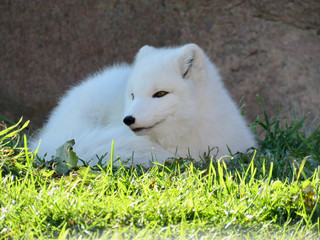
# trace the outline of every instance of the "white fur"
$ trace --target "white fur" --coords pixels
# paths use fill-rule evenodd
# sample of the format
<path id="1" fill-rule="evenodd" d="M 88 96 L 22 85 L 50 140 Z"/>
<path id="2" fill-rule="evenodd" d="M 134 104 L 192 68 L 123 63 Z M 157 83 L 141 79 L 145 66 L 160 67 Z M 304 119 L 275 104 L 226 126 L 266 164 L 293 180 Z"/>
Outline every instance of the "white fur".
<path id="1" fill-rule="evenodd" d="M 91 77 L 79 85 L 70 90 L 62 99 L 51 115 L 40 135 L 41 142 L 38 154 L 42 156 L 47 152 L 49 156 L 55 155 L 55 149 L 70 139 L 75 139 L 74 150 L 81 159 L 88 160 L 93 159 L 90 164 L 97 164 L 96 154 L 100 156 L 110 151 L 112 139 L 114 142 L 114 153 L 123 159 L 134 158 L 130 163 L 148 166 L 150 159 L 162 163 L 168 158 L 176 155 L 185 158 L 189 153 L 196 159 L 208 151 L 208 147 L 215 147 L 219 148 L 218 157 L 229 154 L 227 146 L 234 152 L 244 152 L 249 148 L 256 145 L 254 138 L 231 98 L 225 89 L 215 66 L 198 46 L 194 44 L 190 44 L 177 48 L 155 48 L 147 46 L 140 49 L 132 66 L 124 65 L 115 66 Z M 129 127 L 124 124 L 122 119 L 127 116 L 135 117 L 135 122 Z M 152 97 L 157 91 L 165 91 L 169 93 L 162 97 Z M 32 151 L 36 148 L 38 144 L 38 139 L 31 144 Z M 135 133 L 129 129 L 143 129 Z"/>

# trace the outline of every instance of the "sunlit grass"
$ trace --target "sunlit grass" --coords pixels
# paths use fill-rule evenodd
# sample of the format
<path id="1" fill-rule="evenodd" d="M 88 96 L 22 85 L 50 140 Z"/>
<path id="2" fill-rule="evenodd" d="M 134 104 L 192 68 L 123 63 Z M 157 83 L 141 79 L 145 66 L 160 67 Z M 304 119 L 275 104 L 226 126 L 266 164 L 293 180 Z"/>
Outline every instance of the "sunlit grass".
<path id="1" fill-rule="evenodd" d="M 226 163 L 212 159 L 205 159 L 200 163 L 179 159 L 172 163 L 164 166 L 156 165 L 150 169 L 139 167 L 116 167 L 111 164 L 106 164 L 102 167 L 79 167 L 62 176 L 58 174 L 50 167 L 35 159 L 35 155 L 27 151 L 27 140 L 22 130 L 26 125 L 18 124 L 10 128 L 3 127 L 0 132 L 0 239 L 68 238 L 137 239 L 319 239 L 320 229 L 319 189 L 320 177 L 320 132 L 318 127 L 307 129 L 305 118 L 299 121 L 295 118 L 290 124 L 283 124 L 280 117 L 272 120 L 265 114 L 263 119 L 258 119 L 251 125 L 259 134 L 259 149 L 246 154 L 236 154 L 230 162 Z"/>

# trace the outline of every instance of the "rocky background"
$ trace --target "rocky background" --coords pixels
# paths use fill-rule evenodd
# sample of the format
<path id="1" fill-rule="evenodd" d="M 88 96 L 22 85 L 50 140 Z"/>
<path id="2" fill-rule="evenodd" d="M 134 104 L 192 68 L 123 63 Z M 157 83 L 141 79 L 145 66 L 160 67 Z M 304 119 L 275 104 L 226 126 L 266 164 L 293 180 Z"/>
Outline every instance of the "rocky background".
<path id="1" fill-rule="evenodd" d="M 48 1 L 39 0 L 21 1 L 0 0 L 0 114 L 16 122 L 22 116 L 31 120 L 31 127 L 35 129 L 43 124 L 50 110 L 56 105 L 57 99 L 70 87 L 88 75 L 114 62 L 131 62 L 138 49 L 145 44 L 156 46 L 178 45 L 193 42 L 201 46 L 220 69 L 227 87 L 237 102 L 243 97 L 245 115 L 251 121 L 263 112 L 256 95 L 261 95 L 269 115 L 276 115 L 276 111 L 280 110 L 282 116 L 292 117 L 292 104 L 294 105 L 298 116 L 311 112 L 314 117 L 320 112 L 320 0 L 300 0 L 201 0 L 195 1 L 179 0 L 175 1 L 159 0 L 124 1 L 118 0 L 86 0 L 82 1 L 74 0 Z"/>

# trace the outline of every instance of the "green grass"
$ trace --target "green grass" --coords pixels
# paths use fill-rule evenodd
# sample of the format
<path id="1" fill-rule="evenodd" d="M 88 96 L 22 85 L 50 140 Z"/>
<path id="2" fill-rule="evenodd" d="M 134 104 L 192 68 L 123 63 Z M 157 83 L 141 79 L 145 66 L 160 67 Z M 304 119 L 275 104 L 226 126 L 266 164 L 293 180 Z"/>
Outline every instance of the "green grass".
<path id="1" fill-rule="evenodd" d="M 26 125 L 17 124 L 10 128 L 2 127 L 0 134 L 0 239 L 69 238 L 100 239 L 320 239 L 319 185 L 320 181 L 320 127 L 306 127 L 306 119 L 297 120 L 293 112 L 294 120 L 288 124 L 283 123 L 280 117 L 272 120 L 265 114 L 262 120 L 258 118 L 252 125 L 259 138 L 259 150 L 245 154 L 236 154 L 229 163 L 218 162 L 206 158 L 200 163 L 179 159 L 165 166 L 155 166 L 150 169 L 139 167 L 133 168 L 115 167 L 110 164 L 103 167 L 79 167 L 64 175 L 56 174 L 50 165 L 35 161 L 34 154 L 27 151 L 27 139 L 23 133 Z"/>

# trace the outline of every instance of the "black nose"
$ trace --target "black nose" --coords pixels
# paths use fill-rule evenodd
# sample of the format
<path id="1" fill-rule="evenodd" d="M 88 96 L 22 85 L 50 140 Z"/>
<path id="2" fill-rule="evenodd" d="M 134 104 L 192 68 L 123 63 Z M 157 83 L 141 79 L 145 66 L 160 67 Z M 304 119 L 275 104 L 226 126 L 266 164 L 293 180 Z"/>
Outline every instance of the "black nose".
<path id="1" fill-rule="evenodd" d="M 135 118 L 131 116 L 126 116 L 123 120 L 124 123 L 128 126 L 132 125 L 135 121 Z"/>

